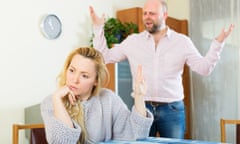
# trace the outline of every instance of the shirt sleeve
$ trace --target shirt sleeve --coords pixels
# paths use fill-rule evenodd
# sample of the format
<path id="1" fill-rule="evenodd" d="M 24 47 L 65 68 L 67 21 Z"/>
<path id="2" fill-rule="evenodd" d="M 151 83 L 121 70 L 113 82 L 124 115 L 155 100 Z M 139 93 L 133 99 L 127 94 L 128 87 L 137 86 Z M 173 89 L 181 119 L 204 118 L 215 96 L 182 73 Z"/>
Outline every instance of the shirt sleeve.
<path id="1" fill-rule="evenodd" d="M 211 73 L 216 65 L 220 58 L 220 55 L 224 45 L 224 43 L 220 43 L 215 40 L 213 40 L 207 53 L 205 56 L 203 56 L 199 53 L 197 49 L 191 41 L 190 38 L 188 44 L 189 51 L 187 60 L 187 64 L 190 66 L 191 70 L 192 70 L 202 75 L 208 76 L 207 75 L 211 74 Z"/>
<path id="2" fill-rule="evenodd" d="M 80 126 L 74 121 L 73 122 L 74 128 L 71 128 L 59 120 L 54 117 L 53 112 L 53 108 L 51 96 L 46 97 L 44 100 L 41 104 L 41 112 L 45 127 L 45 130 L 48 143 L 53 144 L 58 144 L 77 143 L 78 140 L 80 136 L 81 130 Z"/>
<path id="3" fill-rule="evenodd" d="M 93 29 L 94 36 L 93 39 L 93 47 L 98 50 L 102 53 L 106 64 L 110 63 L 114 63 L 122 61 L 126 59 L 126 57 L 124 53 L 124 47 L 125 49 L 127 45 L 122 44 L 124 43 L 118 44 L 113 44 L 111 48 L 108 48 L 107 46 L 106 39 L 104 35 L 104 25 L 100 25 L 102 26 L 94 26 Z"/>

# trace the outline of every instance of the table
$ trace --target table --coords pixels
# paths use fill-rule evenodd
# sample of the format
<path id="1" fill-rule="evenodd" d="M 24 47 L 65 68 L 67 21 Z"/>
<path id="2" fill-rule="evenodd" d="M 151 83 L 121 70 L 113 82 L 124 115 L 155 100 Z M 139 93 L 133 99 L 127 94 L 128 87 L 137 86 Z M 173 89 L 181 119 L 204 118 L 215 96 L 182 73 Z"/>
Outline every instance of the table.
<path id="1" fill-rule="evenodd" d="M 124 141 L 112 140 L 112 141 L 97 143 L 100 144 L 224 144 L 220 142 L 201 141 L 197 140 L 181 139 L 166 138 L 156 137 L 149 137 L 145 139 L 141 139 L 136 141 Z"/>

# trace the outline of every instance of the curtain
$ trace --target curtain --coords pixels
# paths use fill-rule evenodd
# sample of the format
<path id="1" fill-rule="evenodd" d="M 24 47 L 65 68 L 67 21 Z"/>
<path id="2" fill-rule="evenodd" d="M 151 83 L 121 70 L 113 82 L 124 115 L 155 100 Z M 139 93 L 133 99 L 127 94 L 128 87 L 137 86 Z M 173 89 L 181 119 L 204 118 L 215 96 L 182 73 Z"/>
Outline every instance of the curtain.
<path id="1" fill-rule="evenodd" d="M 231 35 L 227 39 L 219 61 L 210 76 L 205 77 L 192 72 L 192 110 L 192 137 L 196 139 L 215 141 L 220 141 L 220 118 L 239 119 L 240 116 L 239 111 L 240 100 L 238 91 L 239 85 L 239 68 L 240 63 L 239 59 L 240 37 L 240 0 L 190 0 L 190 13 L 189 28 L 190 36 L 196 46 L 202 55 L 205 56 L 213 39 L 220 33 L 221 29 L 225 27 L 228 28 L 231 23 L 235 24 L 235 28 Z M 227 137 L 233 144 L 236 137 L 234 129 L 227 130 Z"/>

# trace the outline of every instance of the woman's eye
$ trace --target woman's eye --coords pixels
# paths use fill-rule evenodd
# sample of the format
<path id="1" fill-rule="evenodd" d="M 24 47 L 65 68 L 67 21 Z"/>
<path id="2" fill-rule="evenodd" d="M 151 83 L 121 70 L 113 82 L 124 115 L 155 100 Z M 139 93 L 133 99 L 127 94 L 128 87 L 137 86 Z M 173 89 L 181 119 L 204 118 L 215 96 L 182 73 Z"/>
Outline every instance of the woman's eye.
<path id="1" fill-rule="evenodd" d="M 84 75 L 81 76 L 84 78 L 89 78 L 89 76 L 84 74 Z"/>
<path id="2" fill-rule="evenodd" d="M 69 69 L 70 73 L 71 72 L 75 71 L 73 69 Z"/>

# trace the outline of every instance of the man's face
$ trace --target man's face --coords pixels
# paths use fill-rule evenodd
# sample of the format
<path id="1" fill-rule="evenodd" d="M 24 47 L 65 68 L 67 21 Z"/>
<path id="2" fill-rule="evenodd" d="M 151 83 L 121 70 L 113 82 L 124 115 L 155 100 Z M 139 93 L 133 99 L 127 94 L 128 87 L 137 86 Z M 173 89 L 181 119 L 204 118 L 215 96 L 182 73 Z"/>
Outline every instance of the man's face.
<path id="1" fill-rule="evenodd" d="M 160 2 L 155 0 L 148 0 L 145 4 L 143 8 L 143 22 L 145 29 L 151 33 L 155 33 L 159 31 L 161 31 L 160 30 L 162 26 L 165 22 L 164 14 L 162 10 L 162 6 Z"/>

